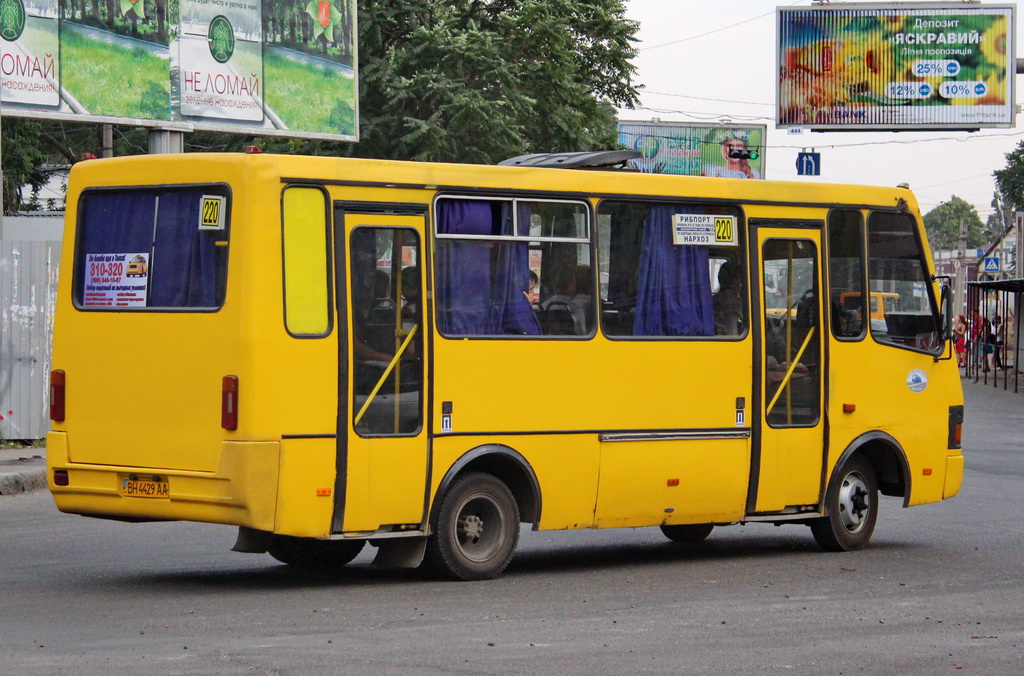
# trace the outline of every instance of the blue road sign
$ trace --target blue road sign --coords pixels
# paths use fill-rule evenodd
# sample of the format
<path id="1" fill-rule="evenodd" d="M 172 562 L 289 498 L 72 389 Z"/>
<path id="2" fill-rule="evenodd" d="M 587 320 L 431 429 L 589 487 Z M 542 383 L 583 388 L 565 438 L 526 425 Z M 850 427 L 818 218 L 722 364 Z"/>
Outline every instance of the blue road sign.
<path id="1" fill-rule="evenodd" d="M 816 176 L 820 176 L 820 153 L 814 152 L 800 152 L 797 157 L 796 164 L 798 175 Z"/>
<path id="2" fill-rule="evenodd" d="M 984 260 L 984 272 L 1000 272 L 999 258 L 997 257 L 986 257 Z"/>

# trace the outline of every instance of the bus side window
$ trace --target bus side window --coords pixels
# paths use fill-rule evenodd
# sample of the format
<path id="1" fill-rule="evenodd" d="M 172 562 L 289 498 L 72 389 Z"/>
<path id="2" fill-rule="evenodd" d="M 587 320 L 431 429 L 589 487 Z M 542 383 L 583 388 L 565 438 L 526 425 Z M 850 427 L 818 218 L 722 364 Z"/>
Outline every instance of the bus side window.
<path id="1" fill-rule="evenodd" d="M 586 336 L 592 332 L 594 312 L 590 261 L 589 214 L 585 203 L 552 200 L 498 199 L 467 199 L 446 196 L 435 203 L 437 325 L 442 336 Z"/>
<path id="2" fill-rule="evenodd" d="M 828 261 L 830 298 L 832 303 L 831 322 L 833 335 L 840 339 L 858 339 L 864 336 L 869 317 L 876 317 L 877 299 L 873 294 L 870 299 L 870 312 L 865 312 L 863 219 L 859 211 L 837 210 L 829 214 L 828 229 Z"/>
<path id="3" fill-rule="evenodd" d="M 319 188 L 291 186 L 285 189 L 282 204 L 284 278 L 284 303 L 285 325 L 291 335 L 304 337 L 322 337 L 331 332 L 328 236 L 326 194 Z"/>
<path id="4" fill-rule="evenodd" d="M 909 215 L 874 211 L 868 218 L 868 250 L 870 291 L 872 298 L 879 297 L 884 317 L 871 317 L 871 334 L 879 343 L 909 348 L 934 353 L 941 348 L 941 322 L 929 275 L 923 248 L 913 217 Z"/>
<path id="5" fill-rule="evenodd" d="M 602 330 L 609 336 L 689 337 L 740 336 L 746 334 L 748 305 L 745 267 L 738 234 L 732 244 L 709 245 L 680 242 L 674 237 L 674 221 L 680 215 L 696 216 L 694 222 L 704 223 L 709 215 L 732 216 L 734 228 L 740 219 L 735 208 L 700 205 L 608 201 L 600 203 L 598 218 L 602 236 L 599 241 Z"/>

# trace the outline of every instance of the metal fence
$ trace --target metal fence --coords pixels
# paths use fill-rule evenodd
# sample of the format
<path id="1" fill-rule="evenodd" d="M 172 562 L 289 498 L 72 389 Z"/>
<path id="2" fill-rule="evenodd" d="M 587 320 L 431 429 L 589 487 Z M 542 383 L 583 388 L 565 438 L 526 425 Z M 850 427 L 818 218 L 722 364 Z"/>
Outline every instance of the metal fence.
<path id="1" fill-rule="evenodd" d="M 51 360 L 51 342 L 61 246 L 58 241 L 22 241 L 0 240 L 0 439 L 36 440 L 44 438 L 49 428 L 48 401 L 48 378 Z"/>

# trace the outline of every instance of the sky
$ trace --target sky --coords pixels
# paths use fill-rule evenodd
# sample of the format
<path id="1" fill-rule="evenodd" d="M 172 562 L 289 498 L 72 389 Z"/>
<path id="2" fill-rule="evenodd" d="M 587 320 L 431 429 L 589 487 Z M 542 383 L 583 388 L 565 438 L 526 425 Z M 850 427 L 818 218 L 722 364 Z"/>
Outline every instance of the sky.
<path id="1" fill-rule="evenodd" d="M 975 206 L 983 222 L 993 211 L 994 170 L 1006 168 L 1006 157 L 1024 138 L 1024 130 L 1017 128 L 984 130 L 976 132 L 834 132 L 793 134 L 775 127 L 776 7 L 811 7 L 810 0 L 784 2 L 772 0 L 626 0 L 626 17 L 640 22 L 635 82 L 642 86 L 640 108 L 620 111 L 620 119 L 686 122 L 731 122 L 767 125 L 766 179 L 880 185 L 910 184 L 924 214 L 955 195 Z M 798 177 L 795 164 L 798 152 L 813 149 L 821 154 L 821 177 Z M 1024 22 L 1018 15 L 1016 42 L 1020 43 Z M 1006 2 L 983 2 L 982 6 L 1013 4 Z M 1016 115 L 1016 125 L 1024 123 L 1021 114 Z M 952 7 L 963 4 L 957 1 L 943 3 Z M 831 2 L 832 8 L 848 3 Z"/>

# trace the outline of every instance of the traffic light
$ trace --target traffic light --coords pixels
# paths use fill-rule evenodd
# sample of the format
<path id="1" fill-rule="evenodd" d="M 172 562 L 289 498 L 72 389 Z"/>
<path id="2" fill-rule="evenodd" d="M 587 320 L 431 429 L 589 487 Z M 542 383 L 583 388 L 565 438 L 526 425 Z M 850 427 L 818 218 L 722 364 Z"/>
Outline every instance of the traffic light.
<path id="1" fill-rule="evenodd" d="M 729 150 L 729 157 L 733 159 L 750 160 L 755 160 L 760 156 L 756 148 L 750 149 L 741 149 L 733 148 Z"/>

